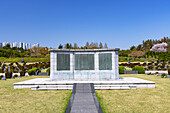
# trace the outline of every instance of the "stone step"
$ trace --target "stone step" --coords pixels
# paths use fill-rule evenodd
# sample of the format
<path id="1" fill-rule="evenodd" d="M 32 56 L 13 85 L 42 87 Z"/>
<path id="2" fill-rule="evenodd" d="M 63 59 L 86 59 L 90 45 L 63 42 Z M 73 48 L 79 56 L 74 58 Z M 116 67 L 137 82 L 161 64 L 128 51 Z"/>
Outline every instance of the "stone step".
<path id="1" fill-rule="evenodd" d="M 42 85 L 40 86 L 35 86 L 31 87 L 31 90 L 72 90 L 73 89 L 73 85 Z M 98 89 L 102 90 L 109 89 L 136 89 L 137 88 L 136 85 L 94 85 L 95 89 L 97 90 Z M 87 91 L 90 91 L 88 90 L 89 88 L 82 87 L 82 88 L 77 87 L 77 94 L 79 92 L 80 93 L 84 92 L 88 93 L 92 93 Z"/>
<path id="2" fill-rule="evenodd" d="M 36 90 L 72 90 L 72 88 L 39 88 Z"/>
<path id="3" fill-rule="evenodd" d="M 31 90 L 72 90 L 73 89 L 73 85 L 41 85 L 39 86 L 35 86 L 31 87 Z"/>
<path id="4" fill-rule="evenodd" d="M 104 89 L 136 89 L 136 85 L 94 85 L 95 89 L 101 89 L 99 90 Z"/>

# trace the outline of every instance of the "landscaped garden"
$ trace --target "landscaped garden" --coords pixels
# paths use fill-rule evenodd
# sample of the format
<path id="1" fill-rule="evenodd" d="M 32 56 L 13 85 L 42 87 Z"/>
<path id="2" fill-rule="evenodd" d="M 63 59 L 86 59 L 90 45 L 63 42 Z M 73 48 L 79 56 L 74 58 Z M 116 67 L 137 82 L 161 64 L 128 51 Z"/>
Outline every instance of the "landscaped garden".
<path id="1" fill-rule="evenodd" d="M 127 75 L 120 75 L 120 77 L 135 77 L 139 78 L 156 82 L 156 88 L 146 89 L 126 90 L 96 90 L 96 94 L 104 112 L 107 113 L 131 113 L 169 113 L 170 111 L 170 88 L 169 86 L 170 82 L 170 78 L 164 78 L 158 77 L 155 75 L 148 75 L 140 74 L 134 75 L 136 74 L 130 75 L 125 74 Z"/>
<path id="2" fill-rule="evenodd" d="M 42 69 L 42 72 L 46 72 L 49 73 L 45 75 L 49 75 L 50 73 L 50 62 L 43 62 L 27 63 L 17 63 L 19 62 L 11 63 L 1 63 L 0 61 L 0 80 L 3 79 L 9 79 L 17 77 L 32 75 L 38 75 L 41 71 Z"/>
<path id="3" fill-rule="evenodd" d="M 72 91 L 71 90 L 67 90 L 49 91 L 31 91 L 31 89 L 14 89 L 13 87 L 13 83 L 14 83 L 31 79 L 36 78 L 40 78 L 40 76 L 29 76 L 30 77 L 25 77 L 13 79 L 8 79 L 5 81 L 0 80 L 0 113 L 5 113 L 10 112 L 19 113 L 26 112 L 33 113 L 37 112 L 46 113 L 60 113 L 65 112 L 65 110 L 69 101 L 71 94 Z M 49 77 L 47 76 L 41 76 L 42 78 Z"/>

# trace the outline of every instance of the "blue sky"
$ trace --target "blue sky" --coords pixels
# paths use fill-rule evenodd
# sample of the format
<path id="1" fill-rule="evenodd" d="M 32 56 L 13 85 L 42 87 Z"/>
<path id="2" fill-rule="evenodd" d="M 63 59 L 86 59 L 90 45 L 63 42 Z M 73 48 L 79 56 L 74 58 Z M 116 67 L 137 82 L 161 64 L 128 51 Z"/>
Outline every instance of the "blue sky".
<path id="1" fill-rule="evenodd" d="M 60 43 L 64 44 L 67 42 L 72 43 L 77 42 L 78 46 L 85 45 L 86 42 L 100 42 L 107 43 L 110 48 L 115 48 L 126 49 L 133 45 L 137 45 L 143 42 L 141 40 L 152 39 L 159 39 L 165 36 L 170 36 L 170 0 L 0 0 L 0 42 L 23 42 L 38 43 L 42 46 L 57 48 Z"/>

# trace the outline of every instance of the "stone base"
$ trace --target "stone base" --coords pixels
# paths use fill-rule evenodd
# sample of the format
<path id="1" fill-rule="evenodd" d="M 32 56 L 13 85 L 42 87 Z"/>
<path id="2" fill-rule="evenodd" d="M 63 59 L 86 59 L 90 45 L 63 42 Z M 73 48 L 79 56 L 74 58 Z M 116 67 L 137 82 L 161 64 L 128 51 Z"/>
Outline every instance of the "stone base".
<path id="1" fill-rule="evenodd" d="M 14 89 L 25 88 L 31 88 L 33 90 L 72 90 L 74 82 L 75 83 L 93 83 L 96 90 L 97 89 L 101 89 L 99 90 L 106 89 L 128 89 L 145 88 L 155 88 L 155 82 L 150 81 L 133 77 L 126 77 L 111 81 L 78 81 L 74 80 L 66 81 L 67 80 L 59 81 L 53 81 L 48 78 L 38 78 L 25 81 L 16 83 L 14 83 Z"/>

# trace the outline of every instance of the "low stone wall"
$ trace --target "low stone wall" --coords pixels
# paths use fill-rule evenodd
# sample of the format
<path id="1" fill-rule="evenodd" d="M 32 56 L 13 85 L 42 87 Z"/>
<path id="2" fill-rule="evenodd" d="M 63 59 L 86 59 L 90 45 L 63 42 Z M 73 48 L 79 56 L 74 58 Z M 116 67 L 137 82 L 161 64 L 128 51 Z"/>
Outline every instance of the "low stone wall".
<path id="1" fill-rule="evenodd" d="M 124 74 L 138 74 L 138 71 L 124 71 Z"/>

